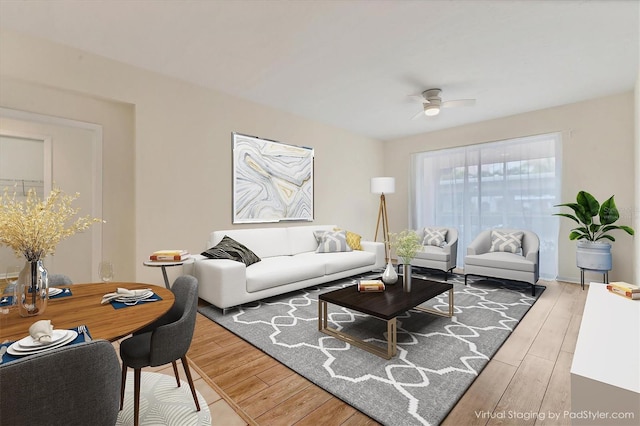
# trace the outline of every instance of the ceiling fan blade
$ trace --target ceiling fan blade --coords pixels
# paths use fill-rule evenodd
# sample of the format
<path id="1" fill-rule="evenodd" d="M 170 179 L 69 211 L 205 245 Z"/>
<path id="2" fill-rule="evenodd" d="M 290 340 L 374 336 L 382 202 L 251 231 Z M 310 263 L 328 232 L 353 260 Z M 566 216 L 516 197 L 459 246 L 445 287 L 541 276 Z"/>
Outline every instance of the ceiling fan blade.
<path id="1" fill-rule="evenodd" d="M 411 120 L 414 120 L 421 116 L 424 116 L 424 111 L 421 111 L 419 112 L 412 117 Z"/>
<path id="2" fill-rule="evenodd" d="M 442 108 L 457 107 L 471 106 L 475 105 L 476 101 L 475 99 L 461 99 L 457 100 L 454 100 L 442 102 L 441 106 Z"/>
<path id="3" fill-rule="evenodd" d="M 430 102 L 426 99 L 420 94 L 416 95 L 408 95 L 408 97 L 413 98 L 411 99 L 422 103 L 428 103 Z"/>

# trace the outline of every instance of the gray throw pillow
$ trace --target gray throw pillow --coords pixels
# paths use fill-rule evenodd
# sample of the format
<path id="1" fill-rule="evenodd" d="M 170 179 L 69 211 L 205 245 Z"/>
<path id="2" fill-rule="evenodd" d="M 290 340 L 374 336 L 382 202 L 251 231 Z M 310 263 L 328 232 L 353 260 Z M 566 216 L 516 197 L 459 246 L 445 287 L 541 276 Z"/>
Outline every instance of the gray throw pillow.
<path id="1" fill-rule="evenodd" d="M 346 252 L 354 251 L 347 243 L 346 236 L 346 231 L 314 231 L 314 235 L 319 244 L 316 253 Z"/>
<path id="2" fill-rule="evenodd" d="M 424 234 L 425 234 L 422 245 L 430 245 L 439 247 L 443 247 L 446 243 L 446 237 L 448 230 L 441 228 L 428 228 L 428 227 L 424 229 Z"/>
<path id="3" fill-rule="evenodd" d="M 245 246 L 242 244 L 225 235 L 221 241 L 215 246 L 201 253 L 202 255 L 212 259 L 228 259 L 241 262 L 248 266 L 261 260 L 258 256 Z"/>
<path id="4" fill-rule="evenodd" d="M 522 251 L 522 239 L 524 233 L 520 231 L 512 232 L 499 231 L 491 230 L 491 243 L 490 252 L 507 252 L 516 254 L 520 254 Z"/>

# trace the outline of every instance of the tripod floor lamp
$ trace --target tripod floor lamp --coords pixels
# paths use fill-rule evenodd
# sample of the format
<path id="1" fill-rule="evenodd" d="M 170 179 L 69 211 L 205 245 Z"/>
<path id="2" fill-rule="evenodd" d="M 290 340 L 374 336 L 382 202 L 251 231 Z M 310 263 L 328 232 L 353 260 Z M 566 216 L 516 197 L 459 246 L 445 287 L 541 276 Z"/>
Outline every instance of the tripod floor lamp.
<path id="1" fill-rule="evenodd" d="M 374 241 L 377 241 L 378 232 L 380 227 L 380 223 L 382 222 L 382 236 L 385 247 L 385 261 L 388 262 L 390 254 L 390 248 L 388 239 L 389 227 L 386 205 L 385 194 L 390 194 L 395 192 L 395 178 L 391 177 L 375 177 L 371 179 L 371 193 L 376 194 L 380 194 L 380 202 Z"/>

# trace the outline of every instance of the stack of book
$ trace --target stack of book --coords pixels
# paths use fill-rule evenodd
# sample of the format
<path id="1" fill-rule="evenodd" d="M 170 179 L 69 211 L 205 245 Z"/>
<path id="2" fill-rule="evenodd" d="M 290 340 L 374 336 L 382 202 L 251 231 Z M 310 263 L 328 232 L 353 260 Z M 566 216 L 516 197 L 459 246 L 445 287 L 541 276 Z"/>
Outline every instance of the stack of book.
<path id="1" fill-rule="evenodd" d="M 360 280 L 357 287 L 359 292 L 382 292 L 386 289 L 384 283 L 380 280 Z"/>
<path id="2" fill-rule="evenodd" d="M 190 257 L 189 252 L 185 250 L 162 250 L 154 252 L 149 256 L 151 261 L 165 262 L 176 261 L 182 261 Z"/>
<path id="3" fill-rule="evenodd" d="M 640 287 L 635 285 L 630 284 L 623 282 L 612 282 L 607 285 L 607 289 L 611 292 L 616 294 L 627 298 L 636 300 L 640 299 Z"/>

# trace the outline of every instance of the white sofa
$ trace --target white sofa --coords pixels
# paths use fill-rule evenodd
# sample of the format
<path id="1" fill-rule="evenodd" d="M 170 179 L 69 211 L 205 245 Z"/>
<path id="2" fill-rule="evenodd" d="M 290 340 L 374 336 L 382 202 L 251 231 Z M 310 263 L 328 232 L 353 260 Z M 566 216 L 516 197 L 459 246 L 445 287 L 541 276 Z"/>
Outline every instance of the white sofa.
<path id="1" fill-rule="evenodd" d="M 315 253 L 318 243 L 313 232 L 317 230 L 333 230 L 335 225 L 311 226 L 241 229 L 215 231 L 210 234 L 206 249 L 212 247 L 219 243 L 226 235 L 242 244 L 255 253 L 262 260 L 247 267 L 244 263 L 226 259 L 210 259 L 201 255 L 195 255 L 195 260 L 192 264 L 192 274 L 199 280 L 199 297 L 223 310 L 245 303 L 270 297 L 296 290 L 371 271 L 385 266 L 385 252 L 383 242 L 361 241 L 363 250 L 329 253 Z"/>

